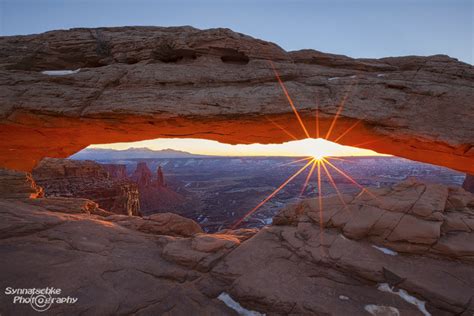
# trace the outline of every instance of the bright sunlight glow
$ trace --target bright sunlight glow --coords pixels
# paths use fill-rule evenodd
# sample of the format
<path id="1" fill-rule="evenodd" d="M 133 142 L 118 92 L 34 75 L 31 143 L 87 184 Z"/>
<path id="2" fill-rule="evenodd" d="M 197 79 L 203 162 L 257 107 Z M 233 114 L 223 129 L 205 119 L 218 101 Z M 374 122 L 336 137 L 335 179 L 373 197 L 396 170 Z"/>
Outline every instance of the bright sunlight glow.
<path id="1" fill-rule="evenodd" d="M 123 150 L 134 147 L 135 148 L 145 147 L 154 150 L 159 150 L 168 148 L 185 151 L 195 154 L 226 156 L 292 156 L 296 157 L 309 156 L 318 158 L 330 156 L 375 156 L 382 155 L 373 151 L 349 146 L 345 146 L 319 138 L 317 139 L 311 138 L 295 141 L 286 142 L 281 144 L 261 144 L 231 145 L 209 140 L 201 139 L 180 139 L 171 138 L 167 139 L 158 139 L 127 143 L 119 143 L 95 145 L 91 145 L 90 148 L 106 148 L 110 149 Z"/>

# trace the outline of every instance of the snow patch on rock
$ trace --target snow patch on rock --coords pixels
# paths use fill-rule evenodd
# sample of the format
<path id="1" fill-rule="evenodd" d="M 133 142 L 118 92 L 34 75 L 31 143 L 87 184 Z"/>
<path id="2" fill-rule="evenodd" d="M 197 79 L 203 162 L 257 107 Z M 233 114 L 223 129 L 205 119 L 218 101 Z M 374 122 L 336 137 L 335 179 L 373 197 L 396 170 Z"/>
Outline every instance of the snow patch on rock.
<path id="1" fill-rule="evenodd" d="M 396 291 L 387 283 L 382 283 L 378 285 L 378 290 L 389 293 L 397 295 L 407 302 L 416 306 L 424 316 L 431 316 L 431 315 L 426 309 L 425 302 L 409 294 L 405 290 L 401 289 L 397 291 Z"/>
<path id="2" fill-rule="evenodd" d="M 75 74 L 80 72 L 80 69 L 75 69 L 77 70 L 50 70 L 42 71 L 41 73 L 46 75 L 53 76 L 61 76 L 66 75 Z"/>
<path id="3" fill-rule="evenodd" d="M 222 292 L 218 297 L 218 299 L 225 303 L 228 307 L 236 311 L 239 315 L 246 316 L 265 316 L 265 314 L 262 314 L 258 312 L 249 310 L 242 307 L 239 303 L 232 299 L 232 297 L 228 294 L 224 292 Z"/>
<path id="4" fill-rule="evenodd" d="M 400 316 L 400 313 L 398 309 L 394 307 L 390 306 L 386 306 L 369 304 L 364 307 L 365 310 L 369 313 L 374 316 L 386 315 L 387 316 Z"/>
<path id="5" fill-rule="evenodd" d="M 395 256 L 399 254 L 397 252 L 387 248 L 381 247 L 374 245 L 372 245 L 372 247 L 388 255 Z"/>

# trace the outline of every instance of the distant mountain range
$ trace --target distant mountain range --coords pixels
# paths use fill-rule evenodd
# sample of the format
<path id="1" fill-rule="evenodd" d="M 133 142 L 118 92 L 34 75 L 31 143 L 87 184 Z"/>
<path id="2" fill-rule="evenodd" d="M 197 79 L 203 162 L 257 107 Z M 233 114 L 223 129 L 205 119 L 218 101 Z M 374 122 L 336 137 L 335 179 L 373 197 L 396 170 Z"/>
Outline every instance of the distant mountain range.
<path id="1" fill-rule="evenodd" d="M 131 148 L 124 150 L 105 149 L 95 148 L 87 148 L 69 157 L 72 159 L 81 160 L 105 160 L 128 159 L 166 158 L 196 158 L 209 157 L 209 156 L 193 154 L 188 152 L 170 149 L 157 150 L 153 150 L 148 148 Z"/>

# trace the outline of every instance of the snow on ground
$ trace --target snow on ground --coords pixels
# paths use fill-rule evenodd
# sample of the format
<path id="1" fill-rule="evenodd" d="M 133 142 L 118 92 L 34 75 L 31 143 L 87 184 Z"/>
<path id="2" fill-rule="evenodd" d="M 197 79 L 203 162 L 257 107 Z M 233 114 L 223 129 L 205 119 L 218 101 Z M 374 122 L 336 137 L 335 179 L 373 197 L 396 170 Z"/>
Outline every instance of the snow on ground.
<path id="1" fill-rule="evenodd" d="M 378 74 L 377 77 L 384 77 L 386 75 L 384 74 Z"/>
<path id="2" fill-rule="evenodd" d="M 382 283 L 378 285 L 378 290 L 396 295 L 397 295 L 407 302 L 416 306 L 424 316 L 430 316 L 432 315 L 426 310 L 425 302 L 409 294 L 404 290 L 400 289 L 396 291 L 387 283 Z"/>
<path id="3" fill-rule="evenodd" d="M 399 254 L 397 252 L 387 248 L 381 247 L 374 245 L 372 245 L 372 247 L 388 255 L 395 256 Z"/>
<path id="4" fill-rule="evenodd" d="M 329 78 L 328 81 L 331 81 L 336 80 L 341 78 L 339 77 L 331 77 L 333 78 Z"/>
<path id="5" fill-rule="evenodd" d="M 75 74 L 81 71 L 79 70 L 81 69 L 78 69 L 74 70 L 50 70 L 42 71 L 41 73 L 46 75 L 53 76 L 61 76 L 66 75 Z"/>
<path id="6" fill-rule="evenodd" d="M 339 295 L 339 299 L 342 300 L 349 300 L 349 297 L 343 295 Z"/>
<path id="7" fill-rule="evenodd" d="M 239 303 L 232 299 L 230 295 L 224 292 L 222 292 L 218 297 L 218 299 L 225 303 L 228 307 L 236 311 L 239 315 L 246 316 L 265 316 L 265 314 L 262 314 L 258 312 L 249 310 L 242 307 Z"/>
<path id="8" fill-rule="evenodd" d="M 399 310 L 397 308 L 389 306 L 375 305 L 371 304 L 365 306 L 364 309 L 372 315 L 376 316 L 379 315 L 396 316 L 400 316 Z"/>

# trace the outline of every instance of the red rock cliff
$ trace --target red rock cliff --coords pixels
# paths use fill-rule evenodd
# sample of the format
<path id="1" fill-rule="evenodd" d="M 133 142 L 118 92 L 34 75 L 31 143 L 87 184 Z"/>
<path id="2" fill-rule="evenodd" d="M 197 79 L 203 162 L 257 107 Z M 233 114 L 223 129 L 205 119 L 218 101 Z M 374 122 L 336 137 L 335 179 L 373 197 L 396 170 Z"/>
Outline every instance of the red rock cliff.
<path id="1" fill-rule="evenodd" d="M 109 174 L 100 164 L 92 161 L 79 161 L 64 159 L 47 158 L 42 160 L 38 166 L 33 171 L 33 176 L 37 182 L 44 187 L 46 196 L 78 197 L 90 199 L 98 203 L 101 208 L 114 213 L 128 215 L 140 215 L 140 210 L 138 189 L 136 184 L 126 179 L 113 179 Z"/>

